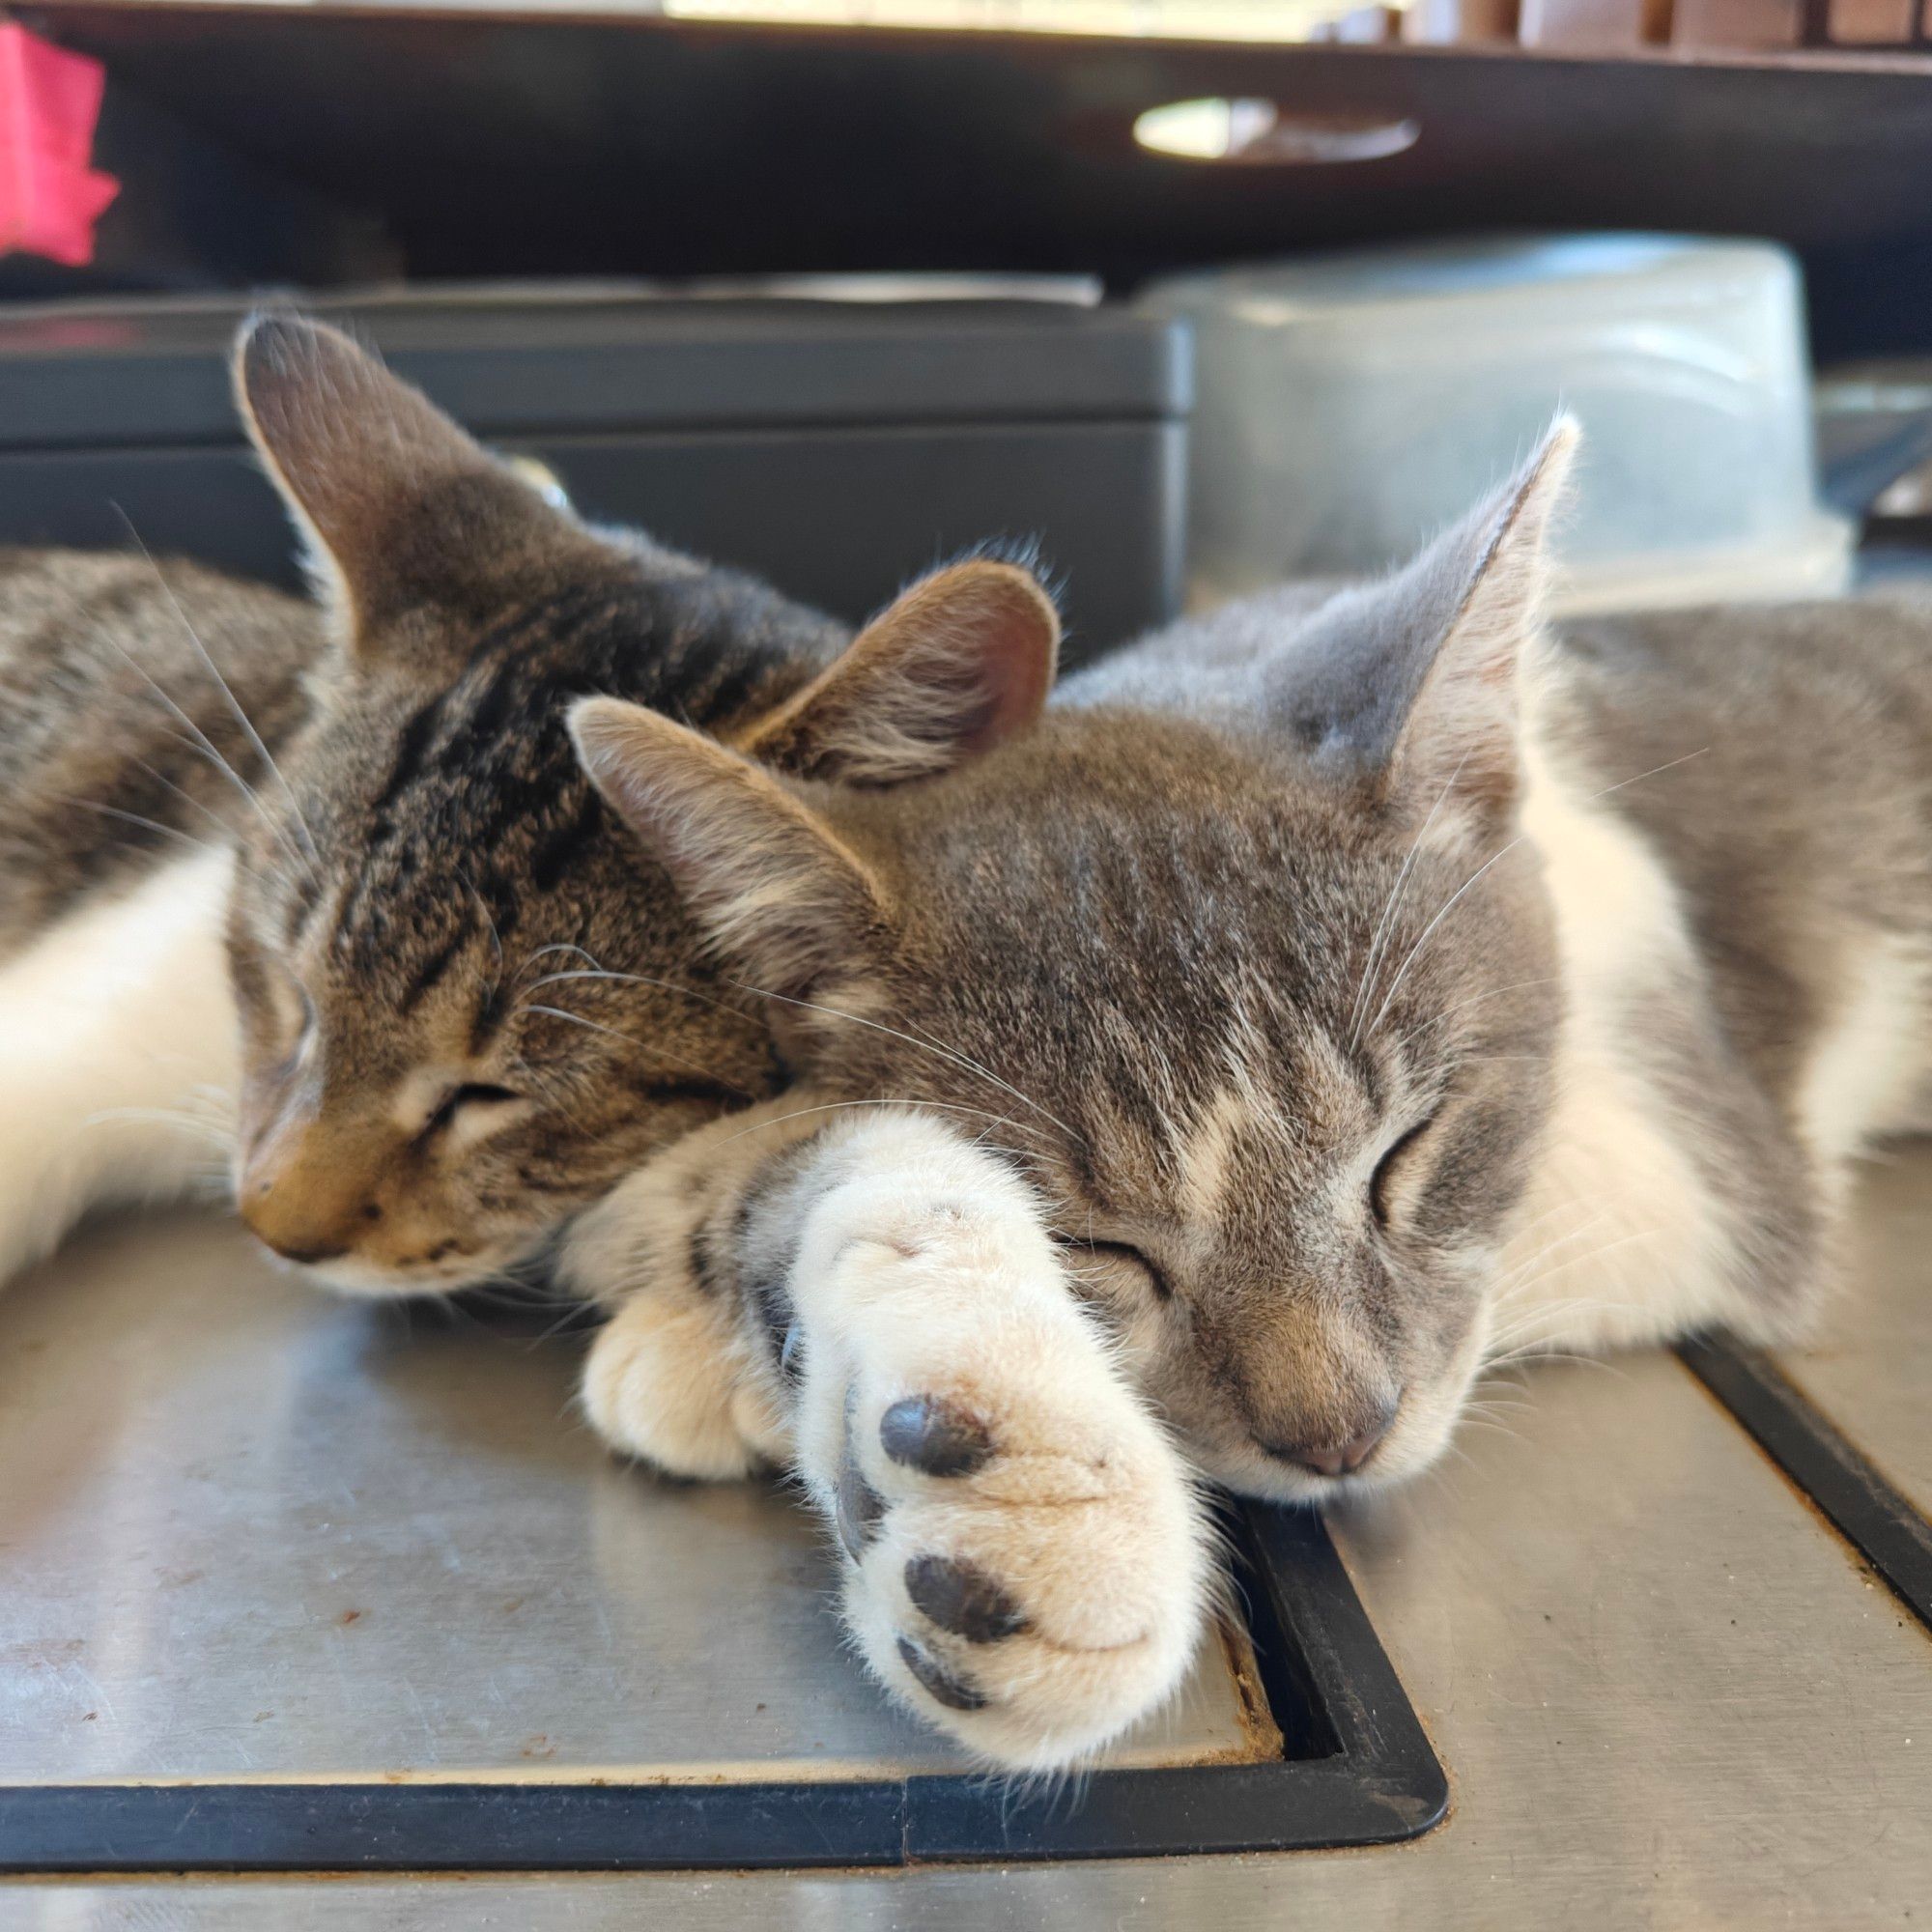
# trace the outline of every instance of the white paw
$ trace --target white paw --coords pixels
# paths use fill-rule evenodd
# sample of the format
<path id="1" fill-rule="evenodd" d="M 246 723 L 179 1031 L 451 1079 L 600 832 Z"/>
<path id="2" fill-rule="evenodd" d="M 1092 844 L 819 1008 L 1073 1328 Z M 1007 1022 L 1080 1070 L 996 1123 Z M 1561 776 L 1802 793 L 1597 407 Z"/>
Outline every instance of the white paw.
<path id="1" fill-rule="evenodd" d="M 594 1341 L 582 1371 L 580 1397 L 586 1418 L 604 1441 L 672 1475 L 695 1480 L 737 1480 L 783 1455 L 783 1431 L 742 1359 L 742 1344 L 717 1309 L 695 1293 L 646 1292 L 623 1303 Z"/>
<path id="2" fill-rule="evenodd" d="M 981 1230 L 942 1214 L 938 1226 L 848 1245 L 838 1266 L 858 1323 L 835 1334 L 808 1323 L 803 1434 L 807 1475 L 847 1555 L 844 1610 L 869 1667 L 908 1705 L 999 1767 L 1054 1771 L 1081 1761 L 1164 1701 L 1183 1678 L 1206 1620 L 1210 1566 L 1201 1511 L 1186 1468 L 1120 1376 L 1046 1254 L 1019 1271 L 990 1256 Z"/>

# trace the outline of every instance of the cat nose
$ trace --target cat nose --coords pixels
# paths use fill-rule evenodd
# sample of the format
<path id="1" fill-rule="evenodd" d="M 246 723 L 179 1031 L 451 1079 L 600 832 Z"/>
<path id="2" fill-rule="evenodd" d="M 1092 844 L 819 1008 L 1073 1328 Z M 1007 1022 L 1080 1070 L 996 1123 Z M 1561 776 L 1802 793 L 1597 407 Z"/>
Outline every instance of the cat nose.
<path id="1" fill-rule="evenodd" d="M 257 1238 L 276 1254 L 298 1264 L 314 1265 L 342 1257 L 350 1251 L 348 1243 L 334 1231 L 322 1228 L 298 1211 L 294 1211 L 270 1190 L 263 1186 L 244 1195 L 239 1205 L 240 1215 Z"/>
<path id="2" fill-rule="evenodd" d="M 256 1230 L 258 1237 L 276 1254 L 294 1263 L 304 1265 L 316 1265 L 340 1258 L 349 1253 L 349 1248 L 339 1245 L 305 1245 Z"/>
<path id="3" fill-rule="evenodd" d="M 367 1231 L 366 1224 L 381 1218 L 381 1209 L 354 1178 L 328 1172 L 314 1161 L 297 1160 L 278 1166 L 258 1163 L 242 1174 L 236 1204 L 241 1217 L 256 1237 L 276 1254 L 298 1264 L 312 1266 L 341 1258 L 356 1250 Z"/>
<path id="4" fill-rule="evenodd" d="M 1264 1441 L 1262 1445 L 1269 1456 L 1300 1466 L 1324 1477 L 1338 1478 L 1357 1472 L 1369 1460 L 1382 1440 L 1396 1416 L 1397 1403 L 1391 1400 L 1368 1425 L 1344 1440 L 1282 1442 Z"/>

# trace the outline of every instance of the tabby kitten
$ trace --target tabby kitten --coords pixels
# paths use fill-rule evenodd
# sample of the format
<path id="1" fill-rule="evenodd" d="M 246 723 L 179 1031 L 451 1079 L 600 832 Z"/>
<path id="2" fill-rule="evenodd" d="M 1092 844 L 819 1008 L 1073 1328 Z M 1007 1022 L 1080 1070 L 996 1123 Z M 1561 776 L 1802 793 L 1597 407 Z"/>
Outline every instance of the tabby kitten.
<path id="1" fill-rule="evenodd" d="M 1173 1689 L 1200 1626 L 1209 1570 L 1188 1469 L 1265 1498 L 1327 1498 L 1413 1475 L 1441 1454 L 1476 1376 L 1500 1353 L 1654 1341 L 1718 1322 L 1763 1341 L 1794 1335 L 1832 1281 L 1849 1162 L 1871 1136 L 1923 1122 L 1932 909 L 1932 605 L 1908 598 L 1539 625 L 1546 541 L 1576 436 L 1561 424 L 1516 483 L 1381 582 L 1283 591 L 1179 626 L 1069 680 L 1037 730 L 933 786 L 873 797 L 783 783 L 666 719 L 595 698 L 573 714 L 581 753 L 604 793 L 666 864 L 717 952 L 769 995 L 805 1089 L 670 1150 L 579 1224 L 569 1265 L 617 1307 L 585 1370 L 586 1406 L 609 1436 L 674 1470 L 724 1474 L 757 1453 L 795 1459 L 847 1550 L 846 1608 L 867 1662 L 895 1693 L 1000 1764 L 1060 1766 L 1091 1750 Z"/>
<path id="2" fill-rule="evenodd" d="M 234 1160 L 239 1208 L 268 1246 L 338 1289 L 376 1293 L 445 1291 L 529 1258 L 569 1214 L 683 1132 L 775 1090 L 782 1072 L 761 1014 L 701 960 L 676 895 L 581 773 L 562 724 L 571 697 L 602 692 L 667 710 L 774 764 L 884 787 L 939 771 L 1028 722 L 1044 698 L 1059 632 L 1052 607 L 1023 570 L 986 557 L 950 567 L 905 594 L 856 639 L 764 586 L 558 509 L 339 332 L 294 319 L 267 319 L 242 334 L 235 380 L 251 436 L 305 536 L 321 610 L 177 563 L 48 553 L 0 557 L 0 672 L 14 723 L 0 744 L 0 1056 L 9 1102 L 0 1149 L 0 1276 L 51 1246 L 91 1202 L 176 1194 Z"/>

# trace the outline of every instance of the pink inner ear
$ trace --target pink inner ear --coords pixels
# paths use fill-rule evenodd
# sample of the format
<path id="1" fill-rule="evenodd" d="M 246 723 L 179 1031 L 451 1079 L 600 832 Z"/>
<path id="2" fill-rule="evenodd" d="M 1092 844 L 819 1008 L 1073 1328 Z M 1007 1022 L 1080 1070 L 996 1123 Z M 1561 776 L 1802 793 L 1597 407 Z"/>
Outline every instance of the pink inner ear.
<path id="1" fill-rule="evenodd" d="M 994 582 L 980 588 L 985 607 L 976 625 L 983 639 L 979 683 L 984 697 L 982 713 L 961 735 L 961 744 L 974 753 L 983 752 L 1030 724 L 1043 708 L 1054 675 L 1057 635 L 1036 591 L 1015 582 Z"/>

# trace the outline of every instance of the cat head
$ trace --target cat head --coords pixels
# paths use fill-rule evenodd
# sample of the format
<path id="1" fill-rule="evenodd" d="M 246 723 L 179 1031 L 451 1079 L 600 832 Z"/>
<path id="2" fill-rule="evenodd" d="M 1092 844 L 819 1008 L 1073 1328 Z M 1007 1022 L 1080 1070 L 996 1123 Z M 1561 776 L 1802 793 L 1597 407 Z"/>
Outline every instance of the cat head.
<path id="1" fill-rule="evenodd" d="M 1024 1167 L 1067 1252 L 1070 1275 L 1110 1319 L 1140 1381 L 1211 1472 L 1247 1492 L 1302 1497 L 1411 1473 L 1438 1454 L 1485 1352 L 1508 1229 L 1549 1102 L 1559 998 L 1548 911 L 1533 851 L 1519 842 L 1521 664 L 1536 640 L 1545 532 L 1575 438 L 1561 425 L 1518 481 L 1389 579 L 1337 590 L 1285 593 L 1187 626 L 1071 681 L 1036 731 L 924 791 L 867 798 L 787 783 L 665 720 L 601 700 L 577 707 L 573 728 L 604 793 L 665 862 L 721 953 L 776 1001 L 802 1073 L 836 1097 L 924 1103 Z"/>
<path id="2" fill-rule="evenodd" d="M 705 968 L 674 894 L 583 777 L 563 729 L 568 700 L 597 692 L 669 710 L 778 768 L 877 788 L 923 778 L 990 746 L 1040 708 L 1059 635 L 1052 605 L 1025 570 L 986 558 L 951 566 L 915 586 L 851 641 L 833 623 L 747 578 L 578 520 L 334 329 L 273 317 L 243 333 L 236 387 L 255 443 L 296 518 L 332 634 L 304 729 L 281 753 L 244 827 L 228 938 L 245 1057 L 236 1193 L 242 1212 L 265 1242 L 337 1286 L 365 1293 L 424 1293 L 486 1278 L 532 1252 L 564 1218 L 681 1131 L 772 1089 L 781 1071 L 761 1013 Z"/>

